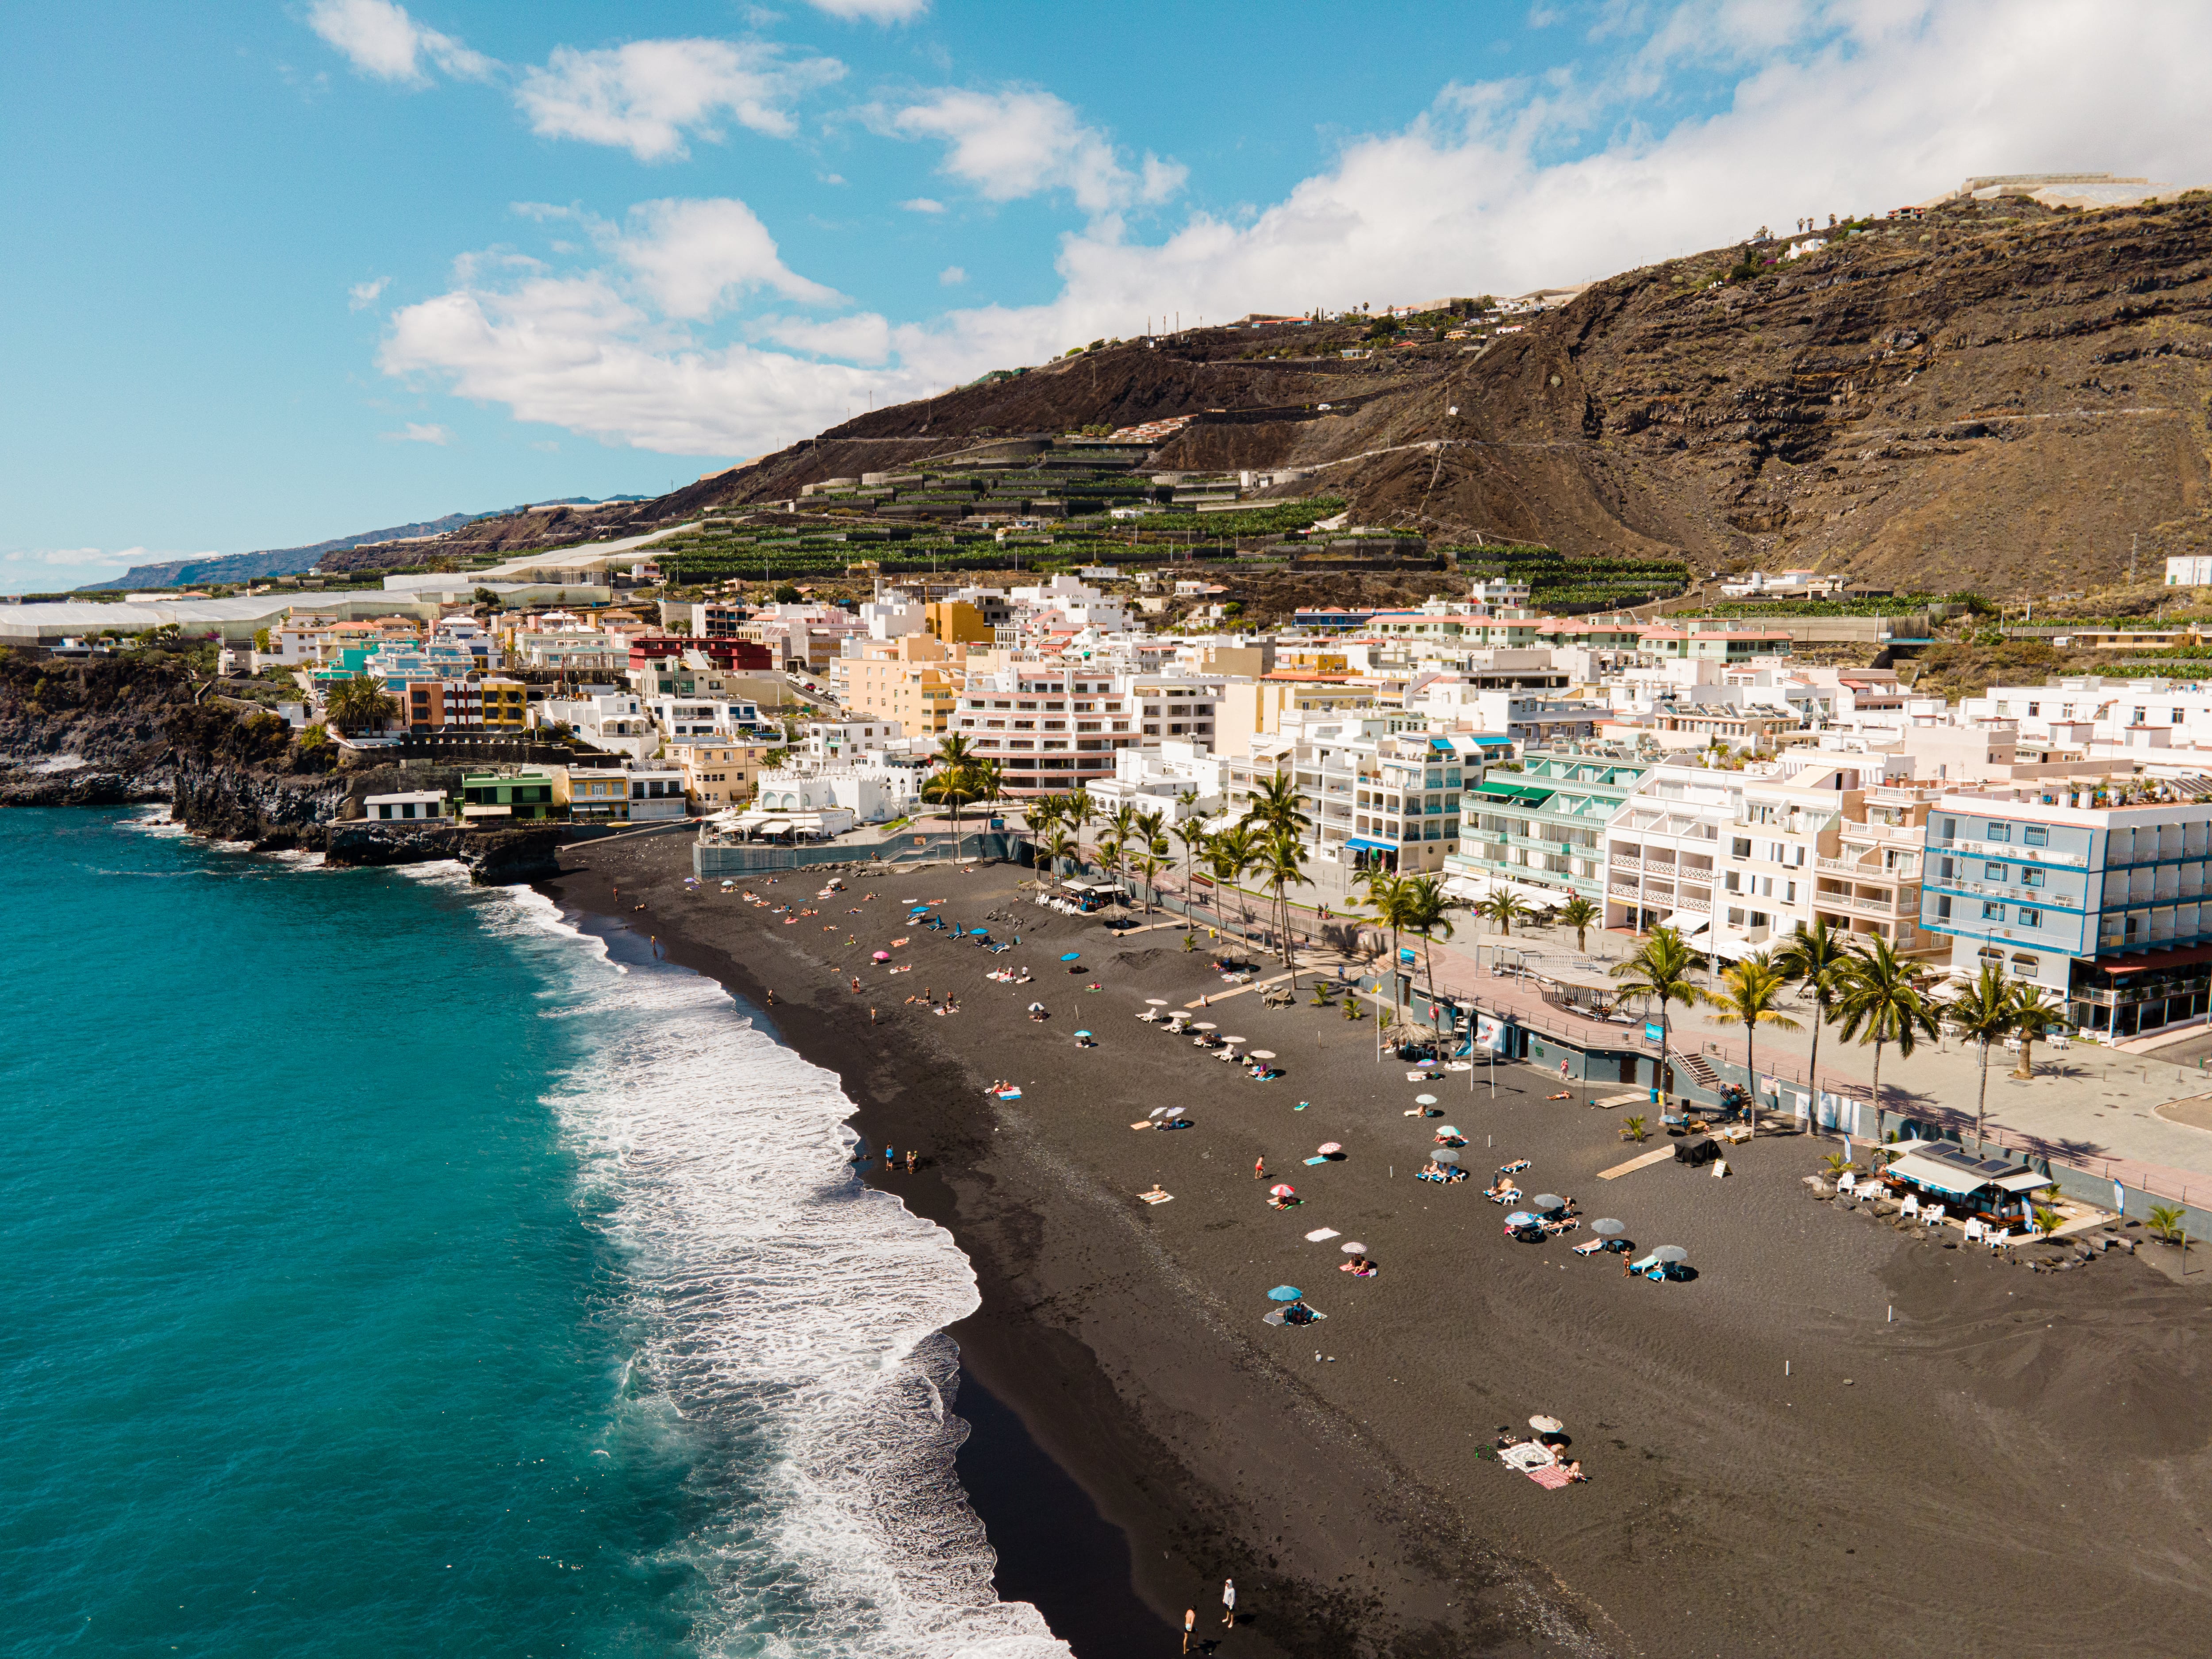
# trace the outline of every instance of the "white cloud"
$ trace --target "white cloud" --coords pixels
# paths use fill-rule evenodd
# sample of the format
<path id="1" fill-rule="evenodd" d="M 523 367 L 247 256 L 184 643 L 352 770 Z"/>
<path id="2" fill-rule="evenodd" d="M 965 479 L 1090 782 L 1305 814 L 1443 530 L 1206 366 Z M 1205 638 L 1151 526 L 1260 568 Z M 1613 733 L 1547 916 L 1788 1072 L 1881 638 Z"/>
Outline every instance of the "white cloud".
<path id="1" fill-rule="evenodd" d="M 951 264 L 940 271 L 938 280 L 941 285 L 949 287 L 964 284 L 967 280 L 967 274 L 963 267 Z"/>
<path id="2" fill-rule="evenodd" d="M 845 20 L 864 20 L 885 24 L 907 21 L 921 15 L 928 10 L 930 0 L 808 0 L 816 9 Z"/>
<path id="3" fill-rule="evenodd" d="M 842 77 L 845 69 L 834 59 L 818 57 L 788 58 L 774 46 L 693 39 L 636 41 L 599 52 L 556 47 L 545 66 L 529 70 L 516 96 L 537 134 L 623 148 L 645 162 L 688 155 L 686 136 L 719 143 L 719 121 L 726 117 L 760 134 L 787 137 L 795 130 L 789 106 L 806 92 Z"/>
<path id="4" fill-rule="evenodd" d="M 308 26 L 327 43 L 346 57 L 359 73 L 397 84 L 419 86 L 428 83 L 426 63 L 459 78 L 482 79 L 491 74 L 498 65 L 453 38 L 421 25 L 392 0 L 314 0 L 307 13 Z"/>
<path id="5" fill-rule="evenodd" d="M 352 285 L 348 290 L 349 311 L 359 312 L 373 306 L 387 287 L 391 279 L 387 276 L 381 277 Z"/>
<path id="6" fill-rule="evenodd" d="M 943 203 L 926 197 L 918 197 L 901 202 L 898 205 L 904 210 L 924 215 L 941 215 L 946 210 Z"/>
<path id="7" fill-rule="evenodd" d="M 444 447 L 449 445 L 453 434 L 447 428 L 441 424 L 406 422 L 402 431 L 380 434 L 386 441 L 419 443 Z"/>
<path id="8" fill-rule="evenodd" d="M 804 303 L 828 303 L 840 297 L 833 290 L 794 274 L 781 261 L 774 239 L 745 204 L 732 198 L 704 200 L 667 199 L 641 204 L 630 210 L 634 232 L 615 241 L 615 252 L 664 317 L 702 320 L 723 307 L 727 299 L 763 286 Z"/>
<path id="9" fill-rule="evenodd" d="M 942 171 L 969 182 L 990 200 L 1009 201 L 1064 188 L 1087 213 L 1103 214 L 1138 203 L 1163 202 L 1181 186 L 1186 170 L 1148 155 L 1135 174 L 1122 166 L 1110 141 L 1100 131 L 1082 123 L 1073 107 L 1048 92 L 1020 90 L 989 93 L 949 89 L 887 114 L 878 112 L 882 125 L 900 137 L 938 139 L 948 147 Z"/>
<path id="10" fill-rule="evenodd" d="M 917 322 L 873 318 L 731 324 L 748 344 L 708 342 L 694 322 L 745 286 L 786 295 L 744 238 L 707 241 L 698 276 L 611 257 L 605 269 L 559 276 L 523 263 L 471 262 L 451 292 L 396 314 L 382 366 L 604 441 L 688 454 L 750 454 L 820 430 L 872 392 L 876 404 L 943 391 L 989 368 L 1039 363 L 1077 341 L 1137 331 L 1148 314 L 1224 319 L 1247 313 L 1528 290 L 1731 243 L 1759 225 L 1917 201 L 1977 173 L 2100 166 L 2189 185 L 2212 184 L 2212 135 L 2203 128 L 2192 65 L 2212 50 L 2212 11 L 2169 0 L 2146 0 L 2130 30 L 2112 31 L 2093 0 L 1808 0 L 1791 12 L 1798 31 L 1778 44 L 1727 24 L 1739 0 L 1699 2 L 1649 16 L 1602 76 L 1444 87 L 1430 112 L 1401 131 L 1361 137 L 1279 201 L 1231 217 L 1196 214 L 1160 243 L 1133 242 L 1110 211 L 1060 243 L 1057 297 L 1030 307 L 969 307 Z M 949 143 L 948 167 L 1000 199 L 1084 179 L 1094 202 L 1143 187 L 1095 135 L 1043 108 L 1044 142 L 1012 131 L 1000 104 L 935 101 L 926 132 Z M 1640 86 L 1654 60 L 1735 64 L 1716 112 L 1659 125 Z M 1566 140 L 1589 132 L 1615 134 L 1574 151 Z"/>

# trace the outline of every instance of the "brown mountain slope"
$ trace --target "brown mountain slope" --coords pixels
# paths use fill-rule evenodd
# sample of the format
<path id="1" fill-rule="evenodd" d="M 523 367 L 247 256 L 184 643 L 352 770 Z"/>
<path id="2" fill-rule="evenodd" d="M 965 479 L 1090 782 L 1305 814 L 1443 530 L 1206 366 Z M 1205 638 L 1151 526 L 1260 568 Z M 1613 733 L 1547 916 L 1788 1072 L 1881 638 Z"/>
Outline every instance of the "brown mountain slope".
<path id="1" fill-rule="evenodd" d="M 1417 527 L 1437 538 L 1542 540 L 1577 552 L 1680 552 L 1701 570 L 1803 566 L 1905 587 L 2037 592 L 2079 589 L 2122 576 L 2136 537 L 2149 577 L 2163 553 L 2211 544 L 2212 201 L 2195 195 L 2173 204 L 2094 213 L 2052 213 L 2020 199 L 1958 204 L 1723 282 L 1741 249 L 1632 271 L 1592 288 L 1568 307 L 1476 343 L 1435 341 L 1344 361 L 1363 325 L 1215 331 L 1121 344 L 865 416 L 628 513 L 623 528 L 794 497 L 805 483 L 910 465 L 989 437 L 1193 417 L 1151 460 L 1156 470 L 1296 471 L 1268 493 L 1346 495 L 1360 520 Z M 530 526 L 472 527 L 515 545 Z"/>

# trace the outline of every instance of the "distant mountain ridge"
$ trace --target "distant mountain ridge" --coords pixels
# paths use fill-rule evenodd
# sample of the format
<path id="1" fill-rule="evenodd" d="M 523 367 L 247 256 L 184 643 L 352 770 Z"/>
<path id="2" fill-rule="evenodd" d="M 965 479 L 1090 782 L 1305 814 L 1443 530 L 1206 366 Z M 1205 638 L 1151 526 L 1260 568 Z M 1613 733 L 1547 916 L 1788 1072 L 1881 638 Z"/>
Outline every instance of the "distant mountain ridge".
<path id="1" fill-rule="evenodd" d="M 442 536 L 485 519 L 501 517 L 518 508 L 484 513 L 454 513 L 430 520 L 411 522 L 296 547 L 152 562 L 132 567 L 118 576 L 80 586 L 76 592 L 152 589 L 214 583 L 233 583 L 281 575 L 301 574 L 314 568 L 325 555 L 392 540 Z M 603 498 L 571 497 L 532 505 L 592 505 L 645 499 L 633 495 Z"/>

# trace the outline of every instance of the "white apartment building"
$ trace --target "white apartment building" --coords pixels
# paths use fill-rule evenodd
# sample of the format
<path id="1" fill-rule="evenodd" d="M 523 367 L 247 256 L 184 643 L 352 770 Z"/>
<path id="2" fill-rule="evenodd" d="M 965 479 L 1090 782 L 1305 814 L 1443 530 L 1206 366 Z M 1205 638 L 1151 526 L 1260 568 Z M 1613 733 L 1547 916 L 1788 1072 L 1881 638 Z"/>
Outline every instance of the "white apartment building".
<path id="1" fill-rule="evenodd" d="M 1018 660 L 993 672 L 970 674 L 957 703 L 953 726 L 980 757 L 1000 763 L 1010 793 L 1060 793 L 1112 777 L 1117 753 L 1172 734 L 1211 743 L 1218 683 L 1118 673 L 1103 665 Z"/>
<path id="2" fill-rule="evenodd" d="M 609 693 L 579 698 L 547 700 L 532 708 L 537 726 L 565 725 L 579 737 L 596 748 L 642 760 L 656 753 L 662 737 L 638 697 L 631 693 Z"/>
<path id="3" fill-rule="evenodd" d="M 1701 950 L 1730 959 L 1776 947 L 1824 915 L 1833 929 L 1881 934 L 1902 951 L 1926 951 L 1938 943 L 1920 928 L 1920 843 L 1925 819 L 1924 796 L 1893 789 L 1864 790 L 1856 767 L 1804 767 L 1790 778 L 1668 764 L 1653 768 L 1607 823 L 1606 925 L 1643 931 L 1662 922 L 1674 927 Z"/>
<path id="4" fill-rule="evenodd" d="M 1169 823 L 1206 814 L 1222 794 L 1224 762 L 1199 742 L 1186 738 L 1166 738 L 1157 744 L 1116 751 L 1115 775 L 1088 786 L 1093 801 L 1107 814 L 1125 803 L 1146 811 L 1158 811 Z M 1187 805 L 1182 799 L 1188 794 L 1194 798 Z"/>
<path id="5" fill-rule="evenodd" d="M 1279 744 L 1287 740 L 1289 763 L 1311 825 L 1306 837 L 1316 865 L 1334 866 L 1340 883 L 1346 884 L 1376 866 L 1407 874 L 1442 872 L 1445 857 L 1459 849 L 1461 801 L 1474 750 L 1472 736 L 1391 729 L 1406 724 L 1402 717 L 1347 715 L 1287 722 Z M 1224 793 L 1232 810 L 1241 810 L 1233 783 Z M 1258 768 L 1263 745 L 1255 744 L 1250 766 Z"/>
<path id="6" fill-rule="evenodd" d="M 656 696 L 639 700 L 647 716 L 671 739 L 683 741 L 733 737 L 761 725 L 757 704 L 710 699 Z"/>
<path id="7" fill-rule="evenodd" d="M 801 726 L 800 750 L 812 763 L 851 762 L 864 753 L 880 750 L 905 737 L 901 721 L 887 719 L 806 722 Z"/>

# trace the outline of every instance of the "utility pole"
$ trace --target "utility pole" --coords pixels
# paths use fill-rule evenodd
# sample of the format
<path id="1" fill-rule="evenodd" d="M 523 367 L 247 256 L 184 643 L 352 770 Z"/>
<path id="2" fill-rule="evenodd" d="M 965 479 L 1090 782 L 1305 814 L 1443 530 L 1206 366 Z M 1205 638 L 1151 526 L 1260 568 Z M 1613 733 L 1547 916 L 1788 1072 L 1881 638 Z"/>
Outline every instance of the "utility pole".
<path id="1" fill-rule="evenodd" d="M 2128 575 L 2129 584 L 2132 586 L 2136 578 L 2137 546 L 2139 543 L 2139 534 L 2131 536 L 2130 555 Z"/>

